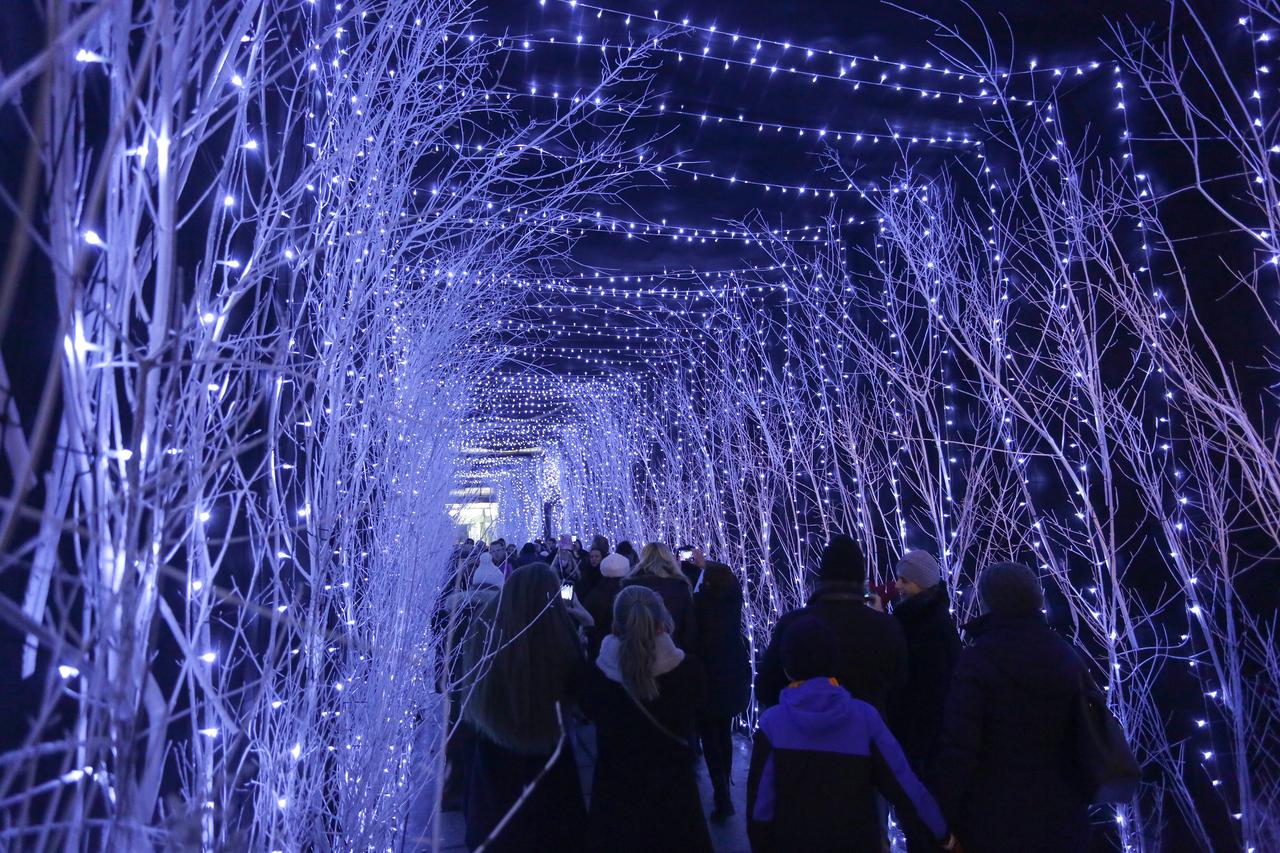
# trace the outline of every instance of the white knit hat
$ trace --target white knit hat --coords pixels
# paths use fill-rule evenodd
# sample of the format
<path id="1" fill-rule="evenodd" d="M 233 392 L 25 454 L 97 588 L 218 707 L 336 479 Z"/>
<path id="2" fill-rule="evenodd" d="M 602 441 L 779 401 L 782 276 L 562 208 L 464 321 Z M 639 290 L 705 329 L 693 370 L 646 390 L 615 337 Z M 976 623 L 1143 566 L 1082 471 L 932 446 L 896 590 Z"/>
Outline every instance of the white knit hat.
<path id="1" fill-rule="evenodd" d="M 935 557 L 927 551 L 921 550 L 910 550 L 899 561 L 895 569 L 896 577 L 915 583 L 923 589 L 928 589 L 938 584 L 941 579 L 941 568 Z"/>
<path id="2" fill-rule="evenodd" d="M 614 552 L 605 557 L 601 562 L 600 569 L 602 576 L 607 577 L 619 578 L 624 577 L 630 572 L 631 565 L 629 560 L 621 554 Z"/>

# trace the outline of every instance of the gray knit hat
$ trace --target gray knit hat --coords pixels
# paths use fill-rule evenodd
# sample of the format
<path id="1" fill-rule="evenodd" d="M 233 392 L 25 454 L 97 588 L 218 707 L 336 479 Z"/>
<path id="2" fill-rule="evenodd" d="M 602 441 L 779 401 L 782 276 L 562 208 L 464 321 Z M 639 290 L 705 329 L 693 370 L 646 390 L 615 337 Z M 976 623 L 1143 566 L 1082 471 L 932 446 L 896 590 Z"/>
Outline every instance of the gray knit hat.
<path id="1" fill-rule="evenodd" d="M 1043 590 L 1034 570 L 1024 565 L 1008 562 L 992 564 L 982 571 L 978 579 L 978 593 L 984 614 L 1021 615 L 1039 615 L 1044 604 Z"/>
<path id="2" fill-rule="evenodd" d="M 895 576 L 904 580 L 913 582 L 923 589 L 928 589 L 938 584 L 941 579 L 941 568 L 936 558 L 928 552 L 923 550 L 912 550 L 904 554 L 897 564 L 895 571 Z"/>

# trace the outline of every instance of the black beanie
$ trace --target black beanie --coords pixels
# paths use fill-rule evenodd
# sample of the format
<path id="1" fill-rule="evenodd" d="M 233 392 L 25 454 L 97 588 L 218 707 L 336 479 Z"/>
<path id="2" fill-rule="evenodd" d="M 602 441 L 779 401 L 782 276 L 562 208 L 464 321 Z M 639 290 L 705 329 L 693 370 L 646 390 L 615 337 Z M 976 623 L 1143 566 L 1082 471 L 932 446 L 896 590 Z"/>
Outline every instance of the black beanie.
<path id="1" fill-rule="evenodd" d="M 1009 562 L 1001 562 L 989 566 L 983 570 L 978 579 L 978 593 L 984 614 L 1019 615 L 1039 615 L 1044 605 L 1043 589 L 1034 571 L 1025 565 Z"/>
<path id="2" fill-rule="evenodd" d="M 787 625 L 780 642 L 780 649 L 783 668 L 788 678 L 795 680 L 806 680 L 812 678 L 833 676 L 835 671 L 835 650 L 836 640 L 830 628 L 818 616 L 803 614 Z"/>
<path id="3" fill-rule="evenodd" d="M 841 534 L 833 537 L 823 552 L 818 573 L 819 581 L 839 581 L 857 583 L 863 583 L 866 579 L 865 559 L 858 543 L 849 536 Z"/>

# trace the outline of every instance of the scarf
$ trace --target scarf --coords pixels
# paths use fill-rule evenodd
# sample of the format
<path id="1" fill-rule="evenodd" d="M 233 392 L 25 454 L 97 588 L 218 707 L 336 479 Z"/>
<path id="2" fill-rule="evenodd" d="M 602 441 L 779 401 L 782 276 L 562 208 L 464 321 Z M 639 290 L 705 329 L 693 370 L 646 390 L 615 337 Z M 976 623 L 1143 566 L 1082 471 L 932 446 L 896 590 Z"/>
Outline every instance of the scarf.
<path id="1" fill-rule="evenodd" d="M 669 632 L 655 636 L 655 654 L 652 673 L 656 678 L 675 669 L 684 660 L 685 652 L 677 647 Z M 610 633 L 602 641 L 596 664 L 597 668 L 609 679 L 619 684 L 623 683 L 619 660 L 621 641 L 616 635 Z"/>

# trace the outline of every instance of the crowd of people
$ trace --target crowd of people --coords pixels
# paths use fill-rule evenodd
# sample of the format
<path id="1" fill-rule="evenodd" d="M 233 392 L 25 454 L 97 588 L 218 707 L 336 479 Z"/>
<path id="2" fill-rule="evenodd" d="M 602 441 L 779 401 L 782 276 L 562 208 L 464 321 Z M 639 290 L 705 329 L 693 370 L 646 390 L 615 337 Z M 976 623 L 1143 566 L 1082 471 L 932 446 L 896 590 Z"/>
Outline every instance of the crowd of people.
<path id="1" fill-rule="evenodd" d="M 904 833 L 909 851 L 1074 851 L 1087 844 L 1089 797 L 1072 768 L 1072 712 L 1088 673 L 1077 653 L 1045 623 L 1043 593 L 1034 570 L 1011 562 L 986 566 L 977 577 L 981 616 L 962 627 L 968 643 L 963 648 L 938 560 L 925 551 L 909 551 L 896 564 L 893 584 L 869 590 L 866 563 L 855 539 L 836 535 L 824 549 L 807 605 L 779 617 L 752 674 L 739 579 L 728 565 L 706 558 L 702 550 L 650 542 L 641 549 L 597 535 L 585 547 L 571 536 L 514 547 L 501 540 L 460 545 L 436 614 L 445 649 L 437 676 L 451 703 L 443 808 L 463 811 L 468 849 L 504 851 L 711 851 L 712 843 L 697 781 L 698 761 L 704 760 L 713 789 L 709 820 L 720 824 L 737 814 L 732 793 L 733 727 L 754 697 L 759 709 L 745 796 L 747 833 L 753 851 L 887 851 L 890 815 Z M 579 779 L 577 750 L 595 749 L 589 798 Z M 574 732 L 594 735 L 594 747 Z"/>

